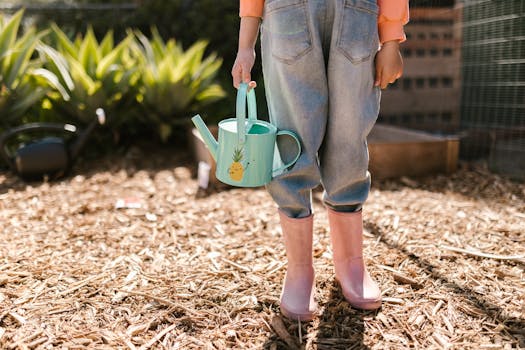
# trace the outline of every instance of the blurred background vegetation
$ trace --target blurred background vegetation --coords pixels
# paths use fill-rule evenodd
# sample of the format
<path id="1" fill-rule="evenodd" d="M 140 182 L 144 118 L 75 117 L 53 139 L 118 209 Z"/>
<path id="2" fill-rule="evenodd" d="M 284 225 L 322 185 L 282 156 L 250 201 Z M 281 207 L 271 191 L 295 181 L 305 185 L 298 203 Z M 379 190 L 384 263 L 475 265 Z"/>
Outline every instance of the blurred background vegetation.
<path id="1" fill-rule="evenodd" d="M 75 90 L 69 92 L 65 79 L 58 78 L 71 97 L 70 101 L 63 99 L 57 90 L 49 93 L 17 122 L 61 120 L 84 125 L 89 122 L 89 114 L 100 105 L 107 108 L 113 142 L 124 144 L 142 139 L 150 141 L 152 136 L 161 143 L 184 143 L 190 116 L 198 112 L 210 123 L 215 123 L 234 114 L 236 92 L 232 86 L 230 71 L 236 55 L 239 21 L 237 1 L 191 0 L 116 0 L 109 1 L 95 0 L 60 1 L 52 0 L 7 0 L 0 5 L 3 15 L 12 15 L 20 8 L 24 8 L 24 27 L 19 34 L 31 27 L 48 32 L 41 40 L 66 57 L 68 62 L 75 61 L 81 63 L 73 65 L 84 72 L 75 72 L 68 66 L 76 86 Z M 203 100 L 207 93 L 196 92 L 190 101 L 174 106 L 174 97 L 183 95 L 180 84 L 175 86 L 176 81 L 171 81 L 171 87 L 160 86 L 161 77 L 153 78 L 152 74 L 159 68 L 160 61 L 173 53 L 148 60 L 143 36 L 158 44 L 176 47 L 180 54 L 197 45 L 202 52 L 196 52 L 201 65 L 212 65 L 215 71 L 199 83 L 210 86 L 213 94 Z M 98 65 L 104 59 L 101 46 L 111 41 L 112 50 L 121 42 L 130 40 L 134 43 L 120 52 L 117 64 L 128 73 L 125 77 L 111 69 L 107 72 L 111 77 L 105 77 L 86 65 Z M 267 117 L 261 69 L 259 62 L 252 73 L 259 86 L 257 93 L 260 117 Z M 82 63 L 82 58 L 77 55 L 81 46 L 90 46 L 98 52 L 95 61 Z M 45 69 L 60 75 L 51 58 L 44 53 L 41 59 Z M 134 59 L 141 61 L 143 70 L 134 76 L 131 71 L 138 69 L 133 63 Z M 76 48 L 69 50 L 63 45 L 67 37 Z M 0 128 L 5 128 L 17 123 L 14 119 L 7 126 L 4 118 Z M 89 89 L 101 84 L 99 91 L 89 93 Z M 171 57 L 171 66 L 175 65 L 176 58 Z M 173 79 L 174 72 L 166 72 Z M 149 75 L 143 74 L 149 68 Z M 143 79 L 147 75 L 149 82 Z"/>

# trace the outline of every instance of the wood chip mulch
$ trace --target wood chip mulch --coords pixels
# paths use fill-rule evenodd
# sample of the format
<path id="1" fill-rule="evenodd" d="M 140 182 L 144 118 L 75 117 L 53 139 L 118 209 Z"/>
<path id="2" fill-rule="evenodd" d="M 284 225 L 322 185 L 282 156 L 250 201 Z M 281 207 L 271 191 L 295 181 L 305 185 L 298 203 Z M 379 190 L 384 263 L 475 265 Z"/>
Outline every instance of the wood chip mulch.
<path id="1" fill-rule="evenodd" d="M 364 210 L 367 265 L 374 278 L 380 283 L 385 298 L 381 311 L 363 312 L 351 308 L 344 300 L 333 274 L 327 219 L 320 192 L 315 192 L 315 260 L 320 316 L 313 321 L 300 324 L 280 317 L 278 300 L 286 266 L 275 205 L 264 189 L 232 189 L 201 195 L 188 158 L 146 153 L 135 149 L 123 156 L 81 163 L 65 180 L 48 183 L 24 183 L 6 171 L 0 173 L 0 348 L 9 349 L 367 349 L 524 349 L 525 345 L 525 185 L 492 174 L 480 166 L 464 166 L 452 176 L 440 175 L 375 182 Z"/>

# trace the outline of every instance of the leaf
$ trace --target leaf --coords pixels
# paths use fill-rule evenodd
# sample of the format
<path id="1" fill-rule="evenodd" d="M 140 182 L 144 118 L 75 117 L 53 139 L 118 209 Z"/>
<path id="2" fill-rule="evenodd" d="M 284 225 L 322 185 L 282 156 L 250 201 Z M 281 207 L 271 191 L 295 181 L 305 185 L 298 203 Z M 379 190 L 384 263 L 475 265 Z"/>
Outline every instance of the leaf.
<path id="1" fill-rule="evenodd" d="M 35 46 L 38 39 L 38 35 L 35 35 L 35 30 L 31 29 L 18 41 L 14 47 L 14 52 L 10 66 L 5 70 L 6 77 L 5 78 L 5 84 L 8 86 L 13 86 L 14 82 L 18 77 L 22 76 L 25 72 L 29 61 L 34 51 Z"/>
<path id="2" fill-rule="evenodd" d="M 57 76 L 48 70 L 43 68 L 39 68 L 32 71 L 31 74 L 37 77 L 39 77 L 43 78 L 46 82 L 48 84 L 57 90 L 61 95 L 64 100 L 67 101 L 70 99 L 70 95 L 68 93 L 64 88 L 60 82 Z"/>
<path id="3" fill-rule="evenodd" d="M 72 59 L 69 61 L 71 69 L 71 74 L 74 79 L 82 85 L 80 86 L 76 85 L 75 91 L 81 88 L 89 95 L 93 95 L 96 89 L 96 84 L 94 80 L 89 76 L 82 65 L 77 61 Z"/>
<path id="4" fill-rule="evenodd" d="M 74 90 L 74 83 L 70 75 L 69 70 L 68 64 L 64 56 L 54 49 L 46 44 L 41 43 L 37 45 L 37 50 L 47 58 L 47 64 L 49 64 L 59 73 L 59 77 L 69 90 Z"/>
<path id="5" fill-rule="evenodd" d="M 121 60 L 122 52 L 128 47 L 130 42 L 132 38 L 128 37 L 107 55 L 101 59 L 96 69 L 95 77 L 98 79 L 102 79 L 104 75 L 106 75 L 109 70 L 111 66 L 121 66 Z"/>
<path id="6" fill-rule="evenodd" d="M 149 39 L 139 31 L 136 31 L 135 34 L 139 41 L 142 46 L 142 51 L 145 56 L 146 60 L 150 62 L 157 62 L 155 53 L 154 52 L 152 45 L 150 43 Z"/>
<path id="7" fill-rule="evenodd" d="M 107 55 L 113 50 L 114 46 L 113 31 L 109 30 L 104 37 L 100 44 L 100 45 L 98 49 L 100 57 L 103 57 Z"/>
<path id="8" fill-rule="evenodd" d="M 77 59 L 79 63 L 83 66 L 87 74 L 91 77 L 95 77 L 97 65 L 100 60 L 100 55 L 98 51 L 98 43 L 95 37 L 92 27 L 90 27 L 87 32 L 81 44 L 78 54 Z"/>
<path id="9" fill-rule="evenodd" d="M 38 87 L 40 88 L 32 88 L 31 93 L 17 99 L 17 101 L 11 108 L 8 116 L 6 116 L 12 120 L 15 120 L 19 118 L 32 106 L 37 102 L 42 99 L 42 98 L 46 93 L 46 89 Z"/>
<path id="10" fill-rule="evenodd" d="M 20 10 L 4 25 L 0 28 L 0 53 L 7 52 L 14 45 L 17 35 L 20 23 L 24 13 L 24 11 Z"/>
<path id="11" fill-rule="evenodd" d="M 204 52 L 208 44 L 206 41 L 199 41 L 197 42 L 191 46 L 185 54 L 185 56 L 188 55 L 190 59 L 191 63 L 191 70 L 192 74 L 193 74 L 198 71 L 199 68 L 202 62 L 202 57 L 203 59 Z"/>
<path id="12" fill-rule="evenodd" d="M 216 55 L 213 55 L 209 57 L 202 63 L 203 68 L 199 75 L 200 79 L 206 79 L 215 77 L 223 63 L 223 60 L 219 58 L 218 59 Z"/>
<path id="13" fill-rule="evenodd" d="M 213 102 L 217 100 L 226 96 L 225 92 L 220 85 L 216 84 L 215 84 L 208 87 L 196 95 L 196 101 L 206 104 Z"/>
<path id="14" fill-rule="evenodd" d="M 76 57 L 78 52 L 77 48 L 75 46 L 71 40 L 68 37 L 57 25 L 53 23 L 51 26 L 52 31 L 55 35 L 56 39 L 57 39 L 58 51 L 71 57 Z"/>

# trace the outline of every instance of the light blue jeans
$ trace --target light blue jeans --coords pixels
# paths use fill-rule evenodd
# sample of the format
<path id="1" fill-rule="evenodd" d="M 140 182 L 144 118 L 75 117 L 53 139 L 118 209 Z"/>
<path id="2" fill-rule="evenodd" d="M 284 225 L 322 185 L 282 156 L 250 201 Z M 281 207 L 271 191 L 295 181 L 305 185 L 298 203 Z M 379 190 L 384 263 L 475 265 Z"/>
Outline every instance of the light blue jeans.
<path id="1" fill-rule="evenodd" d="M 279 128 L 295 132 L 301 139 L 303 151 L 296 164 L 285 173 L 275 178 L 266 188 L 281 210 L 291 217 L 306 217 L 312 213 L 311 191 L 320 184 L 324 187 L 323 202 L 329 207 L 338 211 L 357 211 L 366 200 L 370 189 L 370 175 L 368 171 L 368 151 L 366 139 L 379 114 L 380 90 L 374 86 L 374 58 L 379 46 L 377 27 L 378 7 L 375 0 L 266 0 L 261 32 L 262 60 L 266 94 L 271 122 Z M 278 145 L 283 161 L 289 160 L 297 150 L 288 138 L 281 138 Z"/>

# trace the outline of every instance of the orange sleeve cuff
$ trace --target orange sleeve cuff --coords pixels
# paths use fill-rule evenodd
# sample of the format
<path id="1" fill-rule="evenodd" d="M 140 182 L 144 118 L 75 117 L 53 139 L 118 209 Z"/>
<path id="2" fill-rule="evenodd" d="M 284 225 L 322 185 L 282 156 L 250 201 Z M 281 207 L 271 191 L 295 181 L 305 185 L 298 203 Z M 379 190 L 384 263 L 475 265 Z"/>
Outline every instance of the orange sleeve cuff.
<path id="1" fill-rule="evenodd" d="M 392 21 L 384 22 L 378 25 L 379 36 L 381 44 L 382 44 L 388 41 L 397 40 L 400 42 L 404 42 L 406 40 L 406 36 L 404 32 L 403 25 L 401 21 L 396 22 Z"/>
<path id="2" fill-rule="evenodd" d="M 406 38 L 403 27 L 409 20 L 409 6 L 407 0 L 378 0 L 379 9 L 378 26 L 380 42 L 382 43 L 393 40 L 398 40 L 402 42 L 406 40 Z"/>
<path id="3" fill-rule="evenodd" d="M 264 0 L 240 0 L 240 11 L 239 13 L 240 17 L 262 17 L 263 13 Z"/>

